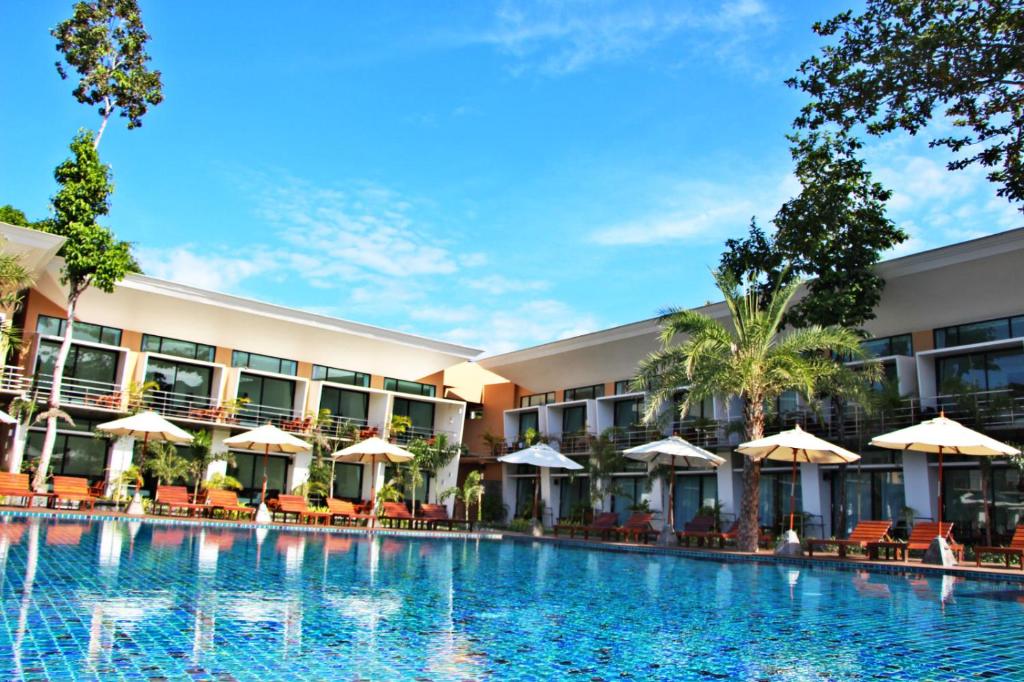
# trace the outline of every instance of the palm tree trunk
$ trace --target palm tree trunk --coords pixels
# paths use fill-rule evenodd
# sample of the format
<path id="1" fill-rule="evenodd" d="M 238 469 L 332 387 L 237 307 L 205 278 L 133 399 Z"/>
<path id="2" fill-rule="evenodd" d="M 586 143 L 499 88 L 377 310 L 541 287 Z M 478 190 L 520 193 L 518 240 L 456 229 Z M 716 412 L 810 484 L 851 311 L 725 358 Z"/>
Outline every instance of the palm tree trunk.
<path id="1" fill-rule="evenodd" d="M 46 428 L 38 465 L 33 481 L 32 487 L 37 492 L 45 492 L 47 483 L 47 474 L 50 464 L 57 434 L 57 411 L 60 405 L 63 374 L 66 363 L 72 344 L 75 308 L 77 301 L 77 295 L 72 292 L 68 296 L 67 319 L 63 339 L 54 365 L 51 385 L 47 405 L 49 413 L 46 420 Z"/>
<path id="2" fill-rule="evenodd" d="M 748 457 L 744 457 L 743 472 L 743 486 L 740 511 L 737 545 L 740 551 L 757 552 L 760 532 L 759 525 L 759 502 L 761 463 Z M 750 396 L 745 407 L 747 438 L 751 440 L 762 438 L 764 433 L 764 416 L 763 401 L 760 396 Z"/>

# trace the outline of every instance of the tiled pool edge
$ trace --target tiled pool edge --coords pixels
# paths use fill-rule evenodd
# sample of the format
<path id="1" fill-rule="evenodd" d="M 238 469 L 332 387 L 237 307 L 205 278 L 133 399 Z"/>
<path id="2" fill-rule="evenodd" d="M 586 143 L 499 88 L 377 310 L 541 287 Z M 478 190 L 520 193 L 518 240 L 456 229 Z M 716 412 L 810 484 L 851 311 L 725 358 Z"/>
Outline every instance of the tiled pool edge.
<path id="1" fill-rule="evenodd" d="M 503 539 L 503 534 L 488 532 L 445 531 L 430 531 L 384 528 L 369 529 L 362 527 L 267 524 L 240 521 L 171 517 L 156 517 L 152 516 L 130 517 L 124 515 L 83 513 L 68 511 L 0 509 L 0 518 L 40 518 L 85 521 L 118 521 L 128 523 L 143 523 L 168 526 L 193 526 L 239 530 L 250 530 L 263 529 L 290 532 L 330 534 L 394 536 L 415 538 L 480 540 L 497 541 Z"/>
<path id="2" fill-rule="evenodd" d="M 602 551 L 649 554 L 722 562 L 750 562 L 849 572 L 867 572 L 917 576 L 926 575 L 941 577 L 947 575 L 980 581 L 1024 583 L 1024 570 L 1016 573 L 1002 572 L 998 573 L 973 569 L 967 566 L 947 567 L 933 565 L 855 561 L 824 558 L 819 559 L 781 556 L 766 553 L 750 554 L 643 545 L 616 544 L 547 536 L 539 537 L 515 534 L 505 534 L 503 539 L 519 542 L 540 542 L 584 548 Z"/>

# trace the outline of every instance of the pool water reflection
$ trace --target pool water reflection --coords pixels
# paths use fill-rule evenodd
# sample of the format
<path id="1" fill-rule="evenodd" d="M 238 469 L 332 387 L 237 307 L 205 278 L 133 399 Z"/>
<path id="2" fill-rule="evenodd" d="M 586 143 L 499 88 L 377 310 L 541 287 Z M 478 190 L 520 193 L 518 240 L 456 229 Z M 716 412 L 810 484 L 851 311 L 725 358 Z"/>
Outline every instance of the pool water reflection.
<path id="1" fill-rule="evenodd" d="M 601 679 L 960 679 L 984 672 L 997 678 L 1024 679 L 1024 656 L 1016 640 L 1024 621 L 1024 591 L 1011 584 L 808 569 L 782 565 L 728 564 L 666 556 L 617 553 L 533 543 L 356 536 L 157 525 L 111 521 L 75 522 L 11 517 L 0 519 L 3 619 L 0 629 L 0 675 L 4 679 L 113 679 L 544 680 L 556 678 Z"/>

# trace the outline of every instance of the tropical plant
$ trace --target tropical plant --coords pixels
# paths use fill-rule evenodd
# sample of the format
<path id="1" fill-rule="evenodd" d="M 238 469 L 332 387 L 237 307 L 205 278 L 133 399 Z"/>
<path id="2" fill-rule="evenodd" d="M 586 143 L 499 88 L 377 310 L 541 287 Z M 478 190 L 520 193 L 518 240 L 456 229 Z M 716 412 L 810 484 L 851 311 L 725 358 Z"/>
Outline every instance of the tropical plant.
<path id="1" fill-rule="evenodd" d="M 383 503 L 388 502 L 395 502 L 402 501 L 404 497 L 400 480 L 393 478 L 389 480 L 376 491 L 375 498 L 375 515 L 382 515 Z"/>
<path id="2" fill-rule="evenodd" d="M 146 409 L 147 405 L 147 397 L 150 392 L 160 389 L 160 384 L 155 381 L 149 381 L 141 382 L 130 380 L 127 392 L 127 410 L 129 414 L 136 414 Z"/>
<path id="3" fill-rule="evenodd" d="M 399 469 L 399 478 L 411 491 L 412 513 L 415 518 L 418 487 L 423 483 L 426 473 L 434 475 L 452 461 L 464 450 L 460 444 L 451 443 L 445 434 L 439 434 L 428 440 L 420 438 L 413 439 L 405 448 L 413 455 L 413 459 Z"/>
<path id="4" fill-rule="evenodd" d="M 495 434 L 487 429 L 481 437 L 481 438 L 488 447 L 489 453 L 492 457 L 496 457 L 504 444 L 504 439 L 500 436 Z"/>
<path id="5" fill-rule="evenodd" d="M 72 16 L 58 24 L 50 33 L 57 39 L 57 48 L 68 66 L 82 76 L 72 93 L 80 103 L 99 106 L 102 123 L 93 141 L 93 146 L 98 146 L 109 120 L 115 109 L 120 109 L 120 115 L 128 120 L 127 129 L 139 127 L 149 107 L 157 105 L 163 100 L 161 73 L 146 68 L 150 58 L 145 49 L 149 36 L 142 21 L 141 14 L 136 0 L 92 0 L 75 4 Z M 57 70 L 63 80 L 69 76 L 64 64 L 57 62 Z"/>
<path id="6" fill-rule="evenodd" d="M 531 446 L 538 443 L 543 442 L 541 434 L 535 428 L 529 427 L 523 434 L 523 439 L 527 447 Z"/>
<path id="7" fill-rule="evenodd" d="M 405 433 L 413 426 L 411 418 L 403 415 L 392 415 L 389 427 L 389 434 L 392 438 Z"/>
<path id="8" fill-rule="evenodd" d="M 251 399 L 247 397 L 238 397 L 221 402 L 220 407 L 224 415 L 228 418 L 234 418 L 243 407 L 251 402 Z"/>
<path id="9" fill-rule="evenodd" d="M 763 437 L 767 405 L 787 390 L 795 390 L 807 397 L 812 396 L 840 367 L 834 356 L 862 357 L 859 335 L 845 328 L 812 326 L 780 333 L 783 318 L 799 284 L 795 281 L 779 287 L 768 300 L 762 301 L 753 282 L 743 291 L 730 274 L 719 271 L 713 274 L 730 313 L 732 330 L 720 321 L 696 311 L 676 308 L 666 311 L 661 318 L 661 348 L 641 362 L 634 386 L 637 390 L 648 389 L 650 397 L 645 408 L 645 419 L 654 422 L 663 405 L 672 399 L 681 385 L 689 388 L 679 414 L 686 414 L 691 403 L 716 396 L 742 399 L 746 437 L 751 440 Z M 758 508 L 760 463 L 744 457 L 739 538 L 738 546 L 745 551 L 756 551 L 758 543 Z"/>
<path id="10" fill-rule="evenodd" d="M 443 491 L 438 495 L 438 499 L 442 501 L 452 497 L 461 502 L 464 507 L 465 520 L 469 521 L 470 505 L 475 503 L 477 507 L 477 520 L 481 521 L 483 508 L 482 501 L 485 489 L 483 482 L 483 472 L 474 469 L 468 473 L 461 487 L 457 486 L 451 487 Z"/>
<path id="11" fill-rule="evenodd" d="M 133 464 L 120 473 L 115 481 L 116 485 L 115 490 L 115 501 L 119 501 L 123 492 L 128 485 L 135 485 L 137 490 L 141 490 L 144 483 L 143 477 L 139 467 Z"/>
<path id="12" fill-rule="evenodd" d="M 236 478 L 223 473 L 217 472 L 211 476 L 206 480 L 202 482 L 203 489 L 210 490 L 242 490 L 243 484 Z"/>
<path id="13" fill-rule="evenodd" d="M 177 447 L 167 442 L 150 442 L 148 446 L 144 465 L 144 470 L 152 474 L 160 485 L 171 483 L 188 475 L 190 466 L 187 459 L 179 454 Z"/>
<path id="14" fill-rule="evenodd" d="M 606 430 L 595 438 L 590 440 L 590 453 L 586 465 L 589 478 L 589 492 L 591 508 L 596 512 L 602 508 L 603 500 L 609 495 L 613 496 L 621 494 L 621 489 L 614 474 L 622 472 L 627 462 L 615 442 L 616 429 L 612 428 Z"/>
<path id="15" fill-rule="evenodd" d="M 52 381 L 49 393 L 46 428 L 40 456 L 44 470 L 49 464 L 56 440 L 57 414 L 53 411 L 59 409 L 64 369 L 72 345 L 77 301 L 90 286 L 111 294 L 116 283 L 122 279 L 133 262 L 128 242 L 116 241 L 112 233 L 98 224 L 97 219 L 109 212 L 109 197 L 113 190 L 109 176 L 109 168 L 101 163 L 87 131 L 81 131 L 71 143 L 72 156 L 57 167 L 54 174 L 60 188 L 52 201 L 54 217 L 47 230 L 66 238 L 59 252 L 63 259 L 60 276 L 61 281 L 67 288 L 66 310 L 67 318 L 63 339 L 54 364 Z M 45 490 L 45 481 L 38 473 L 32 485 L 39 493 Z"/>
<path id="16" fill-rule="evenodd" d="M 217 452 L 212 452 L 212 435 L 208 430 L 200 429 L 192 433 L 193 439 L 191 444 L 192 458 L 187 460 L 188 472 L 194 482 L 194 496 L 198 494 L 200 486 L 211 464 L 220 461 L 226 461 L 228 465 L 235 465 L 235 457 L 230 451 L 224 450 Z M 225 474 L 213 474 L 223 476 Z M 237 488 L 241 489 L 241 483 Z"/>
<path id="17" fill-rule="evenodd" d="M 23 291 L 33 286 L 34 280 L 32 275 L 22 262 L 21 256 L 4 250 L 5 241 L 0 239 L 0 313 L 3 317 L 0 327 L 0 366 L 6 364 L 7 356 L 10 348 L 21 347 L 21 336 L 13 325 L 14 314 L 20 309 Z"/>

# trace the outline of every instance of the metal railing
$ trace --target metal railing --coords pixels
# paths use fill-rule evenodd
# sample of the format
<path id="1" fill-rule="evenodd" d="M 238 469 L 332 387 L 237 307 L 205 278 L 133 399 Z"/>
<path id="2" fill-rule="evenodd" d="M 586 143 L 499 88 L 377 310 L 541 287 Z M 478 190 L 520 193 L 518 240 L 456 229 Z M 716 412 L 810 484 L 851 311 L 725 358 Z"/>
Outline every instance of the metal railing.
<path id="1" fill-rule="evenodd" d="M 351 437 L 358 438 L 362 437 L 361 434 L 368 434 L 372 428 L 366 419 L 330 415 L 326 418 L 320 420 L 318 425 L 323 435 L 329 438 L 337 439 Z M 373 435 L 379 435 L 380 429 L 378 425 L 377 433 Z"/>
<path id="2" fill-rule="evenodd" d="M 416 439 L 422 439 L 428 442 L 440 435 L 443 435 L 447 437 L 449 444 L 457 444 L 457 433 L 445 430 L 412 426 L 406 428 L 405 432 L 392 434 L 397 444 L 404 445 L 409 443 Z"/>
<path id="3" fill-rule="evenodd" d="M 24 371 L 21 366 L 13 365 L 0 366 L 0 392 L 7 393 L 22 393 L 28 390 L 31 382 L 24 375 Z"/>
<path id="4" fill-rule="evenodd" d="M 61 392 L 61 404 L 82 406 L 119 412 L 124 410 L 126 405 L 126 396 L 122 386 L 117 383 L 88 380 L 71 377 L 63 377 Z M 37 374 L 34 383 L 34 387 L 37 392 L 36 399 L 41 402 L 47 400 L 53 383 L 53 377 L 49 374 Z"/>
<path id="5" fill-rule="evenodd" d="M 246 426 L 259 426 L 269 423 L 285 430 L 296 431 L 303 431 L 299 426 L 299 422 L 303 421 L 303 415 L 292 409 L 276 406 L 248 403 L 238 409 L 235 418 L 238 424 Z"/>
<path id="6" fill-rule="evenodd" d="M 218 401 L 208 396 L 197 395 L 166 391 L 152 391 L 144 394 L 142 398 L 142 404 L 147 408 L 153 410 L 166 417 L 214 423 L 230 421 L 231 417 L 227 410 L 218 405 Z"/>
<path id="7" fill-rule="evenodd" d="M 672 433 L 694 444 L 707 449 L 712 449 L 727 442 L 727 423 L 721 421 L 700 419 L 702 420 L 685 420 L 672 422 Z"/>
<path id="8" fill-rule="evenodd" d="M 658 440 L 665 438 L 664 434 L 657 430 L 637 427 L 629 430 L 616 430 L 611 432 L 611 439 L 618 450 L 624 450 Z"/>

